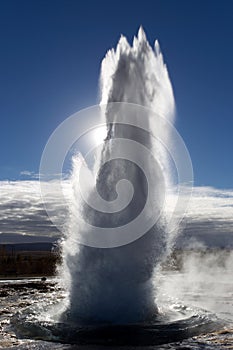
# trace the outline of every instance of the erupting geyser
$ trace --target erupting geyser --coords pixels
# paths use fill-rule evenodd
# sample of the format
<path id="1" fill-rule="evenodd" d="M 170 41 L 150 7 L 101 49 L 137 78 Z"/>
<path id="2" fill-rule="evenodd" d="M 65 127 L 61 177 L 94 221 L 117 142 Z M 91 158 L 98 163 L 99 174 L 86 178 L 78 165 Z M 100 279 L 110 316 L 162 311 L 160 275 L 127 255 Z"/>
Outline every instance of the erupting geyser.
<path id="1" fill-rule="evenodd" d="M 89 181 L 91 171 L 86 166 L 86 179 L 88 183 L 85 190 L 91 202 L 96 189 L 104 202 L 102 209 L 93 208 L 81 199 L 79 185 L 77 181 L 83 160 L 77 155 L 73 160 L 73 170 L 71 179 L 73 188 L 67 234 L 62 244 L 63 254 L 62 272 L 69 291 L 67 311 L 60 318 L 83 324 L 106 323 L 121 324 L 141 322 L 151 319 L 156 312 L 155 298 L 152 281 L 153 271 L 166 253 L 167 245 L 166 220 L 163 213 L 164 198 L 166 190 L 170 183 L 168 163 L 163 148 L 153 136 L 159 132 L 169 144 L 169 131 L 161 128 L 159 118 L 164 118 L 172 123 L 174 116 L 174 102 L 173 93 L 166 67 L 157 40 L 154 51 L 150 46 L 141 27 L 131 47 L 125 37 L 121 37 L 116 49 L 108 52 L 102 63 L 100 82 L 101 90 L 101 99 L 100 104 L 107 130 L 105 139 L 94 165 L 95 181 Z M 156 215 L 155 222 L 147 231 L 136 239 L 131 239 L 128 244 L 112 244 L 111 238 L 101 247 L 93 247 L 79 244 L 78 236 L 88 236 L 90 224 L 95 235 L 95 228 L 100 227 L 107 231 L 114 230 L 119 234 L 117 230 L 135 219 L 144 209 L 144 221 Z M 134 159 L 119 156 L 120 152 L 124 154 L 130 150 L 133 158 L 137 157 L 139 164 L 135 164 Z M 118 194 L 126 204 L 131 199 L 129 204 L 118 210 L 117 203 Z M 132 114 L 135 121 L 134 125 L 127 125 L 126 113 Z M 78 221 L 78 211 L 89 225 L 85 226 Z M 120 191 L 119 184 L 128 186 L 128 191 Z M 139 142 L 145 151 L 139 153 L 136 146 Z M 149 111 L 140 113 L 140 108 L 134 105 L 146 107 Z M 145 126 L 145 130 L 138 126 L 138 121 Z M 151 156 L 158 160 L 152 165 Z M 132 185 L 126 184 L 123 180 L 128 180 Z M 132 230 L 125 235 L 135 234 Z M 112 204 L 112 212 L 107 210 Z M 147 204 L 149 196 L 151 203 Z M 128 107 L 127 103 L 134 104 Z M 160 117 L 156 118 L 156 112 Z"/>
<path id="2" fill-rule="evenodd" d="M 59 303 L 63 290 L 59 293 L 47 291 L 47 301 L 28 308 L 12 317 L 11 323 L 20 336 L 68 344 L 100 345 L 149 346 L 181 341 L 186 338 L 217 329 L 223 325 L 213 315 L 172 300 L 169 294 L 163 293 L 156 282 L 169 276 L 160 268 L 162 262 L 168 255 L 179 231 L 179 224 L 185 214 L 192 187 L 192 164 L 185 145 L 173 125 L 175 107 L 171 83 L 157 42 L 152 50 L 141 27 L 131 47 L 125 38 L 121 37 L 116 49 L 108 52 L 102 63 L 100 80 L 101 90 L 100 104 L 75 113 L 60 124 L 48 140 L 41 159 L 40 170 L 40 186 L 47 212 L 54 224 L 63 232 L 62 249 L 62 263 L 60 267 L 60 280 L 67 291 L 65 300 Z"/>

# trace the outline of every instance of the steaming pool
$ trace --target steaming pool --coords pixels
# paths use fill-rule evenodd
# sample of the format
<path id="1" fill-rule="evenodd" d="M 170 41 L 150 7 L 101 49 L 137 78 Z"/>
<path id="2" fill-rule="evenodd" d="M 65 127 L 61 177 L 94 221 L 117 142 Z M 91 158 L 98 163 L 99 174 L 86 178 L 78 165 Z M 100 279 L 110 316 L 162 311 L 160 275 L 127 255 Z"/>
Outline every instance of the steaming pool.
<path id="1" fill-rule="evenodd" d="M 160 275 L 160 289 L 158 293 L 158 304 L 160 315 L 146 323 L 130 325 L 104 325 L 100 327 L 94 325 L 85 327 L 53 321 L 49 315 L 48 310 L 53 310 L 53 313 L 59 310 L 65 297 L 65 292 L 60 288 L 57 279 L 49 279 L 42 283 L 39 279 L 9 280 L 1 280 L 0 285 L 1 304 L 0 309 L 0 348 L 5 349 L 83 349 L 152 349 L 229 349 L 233 347 L 233 333 L 231 329 L 233 322 L 233 284 L 230 277 L 218 282 L 219 288 L 214 288 L 213 280 L 203 284 L 195 282 L 197 288 L 193 289 L 190 285 L 185 288 L 183 282 L 189 277 L 182 273 L 169 271 Z M 169 286 L 177 286 L 175 296 L 173 291 L 170 296 L 166 290 Z M 182 296 L 182 302 L 178 299 Z"/>

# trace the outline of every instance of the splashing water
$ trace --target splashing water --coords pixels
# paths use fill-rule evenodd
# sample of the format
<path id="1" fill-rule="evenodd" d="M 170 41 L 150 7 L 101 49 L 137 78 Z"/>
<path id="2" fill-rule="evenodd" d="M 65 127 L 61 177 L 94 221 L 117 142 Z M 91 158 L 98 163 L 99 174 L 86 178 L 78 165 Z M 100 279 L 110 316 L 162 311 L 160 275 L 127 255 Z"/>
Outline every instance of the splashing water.
<path id="1" fill-rule="evenodd" d="M 169 176 L 160 169 L 159 163 L 152 167 L 149 154 L 139 160 L 143 163 L 142 168 L 134 164 L 127 159 L 110 158 L 116 148 L 123 152 L 125 147 L 113 142 L 117 139 L 126 139 L 138 142 L 148 148 L 159 158 L 163 157 L 163 151 L 160 145 L 153 140 L 153 131 L 160 125 L 157 119 L 148 112 L 142 123 L 152 132 L 150 134 L 135 126 L 125 124 L 121 106 L 114 103 L 119 102 L 131 103 L 147 107 L 172 122 L 174 117 L 174 102 L 173 93 L 167 70 L 157 41 L 155 43 L 155 51 L 150 46 L 141 27 L 131 47 L 125 37 L 121 37 L 116 49 L 108 52 L 102 63 L 100 82 L 101 88 L 101 106 L 107 127 L 106 139 L 95 162 L 96 182 L 86 186 L 90 199 L 95 186 L 107 204 L 105 205 L 106 212 L 95 210 L 81 201 L 76 183 L 80 169 L 80 163 L 84 162 L 77 157 L 73 161 L 72 181 L 73 185 L 73 195 L 70 207 L 70 218 L 68 235 L 63 244 L 63 276 L 68 284 L 69 296 L 68 300 L 69 306 L 62 318 L 67 318 L 71 321 L 91 324 L 97 322 L 124 323 L 144 321 L 149 319 L 156 313 L 156 309 L 152 278 L 155 267 L 159 263 L 166 252 L 166 243 L 167 239 L 164 225 L 161 219 L 143 236 L 131 243 L 113 248 L 96 248 L 85 246 L 80 246 L 77 241 L 77 235 L 88 235 L 87 229 L 79 224 L 75 215 L 77 211 L 81 211 L 87 222 L 94 226 L 103 227 L 107 230 L 111 227 L 119 227 L 134 219 L 144 207 L 150 190 L 153 195 L 153 206 L 147 209 L 146 216 L 159 215 L 164 199 L 164 190 L 169 181 Z M 134 191 L 131 203 L 122 210 L 108 214 L 107 207 L 117 196 L 117 183 L 123 179 L 129 180 L 134 187 Z M 153 188 L 148 188 L 148 179 L 141 169 L 148 166 Z M 134 108 L 135 125 L 137 118 L 143 118 Z M 160 130 L 161 131 L 168 142 L 167 130 Z M 86 179 L 91 178 L 89 171 L 86 167 Z M 124 195 L 128 197 L 129 191 Z"/>
<path id="2" fill-rule="evenodd" d="M 60 343 L 86 345 L 111 345 L 124 345 L 133 350 L 134 346 L 149 346 L 181 341 L 185 338 L 222 328 L 223 324 L 213 314 L 184 305 L 163 292 L 167 275 L 158 275 L 154 280 L 154 274 L 162 261 L 167 255 L 178 230 L 178 225 L 187 205 L 189 192 L 186 184 L 192 181 L 192 168 L 190 159 L 184 144 L 172 124 L 174 117 L 174 99 L 171 85 L 158 43 L 155 41 L 155 51 L 151 48 L 141 27 L 137 36 L 134 40 L 132 48 L 122 36 L 116 49 L 108 52 L 102 63 L 100 82 L 101 88 L 101 98 L 100 105 L 80 112 L 66 119 L 52 134 L 43 152 L 40 169 L 41 189 L 48 214 L 53 222 L 64 234 L 62 245 L 63 262 L 60 268 L 60 279 L 68 292 L 67 298 L 64 303 L 59 301 L 63 295 L 63 287 L 58 294 L 55 289 L 53 296 L 47 293 L 44 302 L 19 312 L 11 319 L 11 326 L 20 337 L 55 342 L 57 347 Z M 78 139 L 85 134 L 89 135 L 88 153 L 74 156 L 72 173 L 68 181 L 57 175 L 62 173 L 66 155 Z M 51 203 L 51 193 L 56 194 L 57 202 L 69 207 L 69 216 L 64 227 L 65 210 L 60 210 L 61 215 L 54 215 L 54 207 Z M 95 137 L 105 130 L 105 140 L 95 145 L 95 160 L 93 165 L 93 140 L 89 140 L 91 135 Z M 175 164 L 178 178 L 176 187 L 171 161 L 171 157 Z M 160 288 L 155 293 L 154 284 L 156 280 L 160 282 Z M 172 194 L 171 207 L 169 201 Z M 177 193 L 172 190 L 178 188 Z"/>

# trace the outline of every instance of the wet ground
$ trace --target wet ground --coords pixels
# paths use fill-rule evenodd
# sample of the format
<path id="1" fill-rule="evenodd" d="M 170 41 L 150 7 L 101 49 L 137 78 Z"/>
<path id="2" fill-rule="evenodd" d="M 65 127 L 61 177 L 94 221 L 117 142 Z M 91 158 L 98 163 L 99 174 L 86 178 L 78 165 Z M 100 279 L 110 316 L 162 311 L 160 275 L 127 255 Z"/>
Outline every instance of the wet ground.
<path id="1" fill-rule="evenodd" d="M 36 340 L 36 334 L 33 339 L 30 339 L 30 335 L 27 337 L 18 334 L 14 325 L 14 320 L 17 316 L 20 321 L 20 315 L 24 313 L 27 308 L 36 307 L 39 311 L 45 303 L 52 306 L 60 301 L 64 298 L 64 291 L 59 288 L 56 280 L 50 279 L 44 282 L 39 279 L 33 279 L 31 280 L 6 280 L 0 282 L 0 297 L 1 301 L 0 308 L 0 348 L 4 349 L 84 349 L 92 350 L 109 349 L 122 349 L 126 350 L 141 349 L 149 350 L 150 349 L 177 349 L 182 350 L 195 349 L 233 349 L 233 328 L 229 322 L 216 331 L 204 334 L 187 339 L 180 342 L 175 342 L 163 345 L 143 346 L 120 346 L 106 345 L 93 345 L 73 345 L 56 342 L 52 342 L 44 341 L 40 339 Z"/>

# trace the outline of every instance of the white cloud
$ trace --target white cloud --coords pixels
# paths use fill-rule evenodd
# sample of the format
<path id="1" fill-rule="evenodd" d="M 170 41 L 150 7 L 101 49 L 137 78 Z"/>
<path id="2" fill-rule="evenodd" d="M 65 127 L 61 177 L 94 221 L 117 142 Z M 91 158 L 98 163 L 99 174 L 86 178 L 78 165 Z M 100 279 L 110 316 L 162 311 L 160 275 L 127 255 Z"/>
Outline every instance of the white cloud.
<path id="1" fill-rule="evenodd" d="M 34 173 L 33 172 L 26 170 L 23 171 L 22 172 L 21 170 L 20 175 L 25 176 L 30 176 Z"/>
<path id="2" fill-rule="evenodd" d="M 184 220 L 186 224 L 184 231 L 180 239 L 186 239 L 188 245 L 190 239 L 194 238 L 201 241 L 209 246 L 233 246 L 233 190 L 228 189 L 224 190 L 210 187 L 194 187 L 192 197 Z M 187 244 L 184 240 L 182 244 Z"/>
<path id="3" fill-rule="evenodd" d="M 39 178 L 39 174 L 36 173 L 32 171 L 26 170 L 22 171 L 20 173 L 21 178 L 22 177 L 26 177 L 28 179 L 37 179 Z"/>
<path id="4" fill-rule="evenodd" d="M 40 236 L 50 237 L 59 235 L 56 229 L 49 219 L 45 210 L 43 202 L 40 193 L 39 181 L 16 181 L 16 182 L 0 181 L 0 191 L 1 195 L 0 202 L 0 242 L 15 234 L 19 235 Z"/>
<path id="5" fill-rule="evenodd" d="M 49 219 L 45 210 L 40 191 L 40 186 L 39 181 L 32 180 L 30 181 L 18 181 L 14 182 L 0 181 L 0 243 L 8 235 L 18 235 L 54 237 L 58 237 L 60 233 Z M 201 241 L 208 245 L 233 245 L 233 190 L 222 190 L 209 187 L 194 187 L 193 194 L 185 218 L 186 225 L 182 234 L 178 239 L 178 244 L 189 244 L 194 240 Z M 66 209 L 64 203 L 59 197 L 49 184 L 50 191 L 46 201 L 51 210 L 50 214 L 59 219 L 64 220 L 66 213 Z"/>

